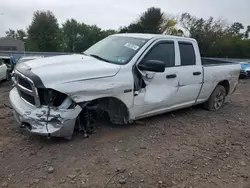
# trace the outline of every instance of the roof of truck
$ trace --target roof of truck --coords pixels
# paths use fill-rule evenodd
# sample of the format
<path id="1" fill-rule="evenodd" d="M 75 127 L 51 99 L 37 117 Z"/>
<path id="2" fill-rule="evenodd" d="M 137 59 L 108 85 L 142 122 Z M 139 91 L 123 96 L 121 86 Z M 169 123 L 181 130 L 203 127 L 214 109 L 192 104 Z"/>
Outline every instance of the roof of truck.
<path id="1" fill-rule="evenodd" d="M 136 33 L 122 33 L 120 34 L 115 34 L 112 36 L 123 36 L 128 37 L 141 38 L 145 39 L 160 38 L 166 38 L 179 39 L 183 39 L 194 40 L 194 41 L 196 40 L 192 38 L 182 37 L 170 35 L 156 34 Z"/>

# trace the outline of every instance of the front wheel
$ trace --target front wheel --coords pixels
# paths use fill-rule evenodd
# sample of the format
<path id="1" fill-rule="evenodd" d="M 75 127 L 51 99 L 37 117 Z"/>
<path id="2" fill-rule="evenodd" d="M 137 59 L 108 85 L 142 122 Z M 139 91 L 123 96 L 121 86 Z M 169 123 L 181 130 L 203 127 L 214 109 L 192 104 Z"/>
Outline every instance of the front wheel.
<path id="1" fill-rule="evenodd" d="M 204 105 L 205 109 L 212 111 L 216 111 L 220 109 L 223 105 L 225 101 L 226 93 L 226 91 L 224 87 L 220 85 L 218 85 L 214 90 L 208 100 Z"/>

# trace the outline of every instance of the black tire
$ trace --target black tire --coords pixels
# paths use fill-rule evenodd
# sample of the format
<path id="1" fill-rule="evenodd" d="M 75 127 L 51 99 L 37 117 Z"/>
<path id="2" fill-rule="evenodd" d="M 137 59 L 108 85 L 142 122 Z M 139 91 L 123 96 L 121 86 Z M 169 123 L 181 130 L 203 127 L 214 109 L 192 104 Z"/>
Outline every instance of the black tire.
<path id="1" fill-rule="evenodd" d="M 226 90 L 223 86 L 219 85 L 217 85 L 217 86 L 212 93 L 207 102 L 205 102 L 204 107 L 206 109 L 210 111 L 216 111 L 220 109 L 223 105 L 225 101 L 226 94 Z"/>

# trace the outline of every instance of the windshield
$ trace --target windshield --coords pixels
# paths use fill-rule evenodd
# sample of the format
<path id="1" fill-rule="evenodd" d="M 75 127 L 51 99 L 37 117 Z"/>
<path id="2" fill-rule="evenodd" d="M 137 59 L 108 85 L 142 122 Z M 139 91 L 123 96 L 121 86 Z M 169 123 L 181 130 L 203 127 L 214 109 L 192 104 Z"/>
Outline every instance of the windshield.
<path id="1" fill-rule="evenodd" d="M 124 64 L 128 63 L 131 59 L 138 51 L 147 41 L 146 39 L 129 37 L 115 36 L 110 36 L 100 41 L 92 46 L 83 53 L 86 55 L 91 56 L 98 59 L 112 63 L 119 64 Z"/>

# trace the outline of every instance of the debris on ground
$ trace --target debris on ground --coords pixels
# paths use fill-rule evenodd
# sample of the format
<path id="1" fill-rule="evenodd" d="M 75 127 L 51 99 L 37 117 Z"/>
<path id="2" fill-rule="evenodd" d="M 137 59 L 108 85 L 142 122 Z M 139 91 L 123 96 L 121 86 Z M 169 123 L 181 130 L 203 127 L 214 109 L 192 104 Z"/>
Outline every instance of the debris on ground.
<path id="1" fill-rule="evenodd" d="M 48 173 L 51 174 L 54 172 L 54 168 L 53 167 L 49 167 L 48 169 Z"/>
<path id="2" fill-rule="evenodd" d="M 121 126 L 115 126 L 106 121 L 96 122 L 94 127 L 98 127 L 97 133 L 86 139 L 82 139 L 82 134 L 76 134 L 70 142 L 60 139 L 44 139 L 39 136 L 30 135 L 23 131 L 19 130 L 9 107 L 8 93 L 11 88 L 9 82 L 1 82 L 0 94 L 0 186 L 13 188 L 26 187 L 82 187 L 108 188 L 125 187 L 123 188 L 137 187 L 150 188 L 154 187 L 161 188 L 168 187 L 175 188 L 216 187 L 236 188 L 240 187 L 245 188 L 250 187 L 250 168 L 249 164 L 250 158 L 250 99 L 250 80 L 244 80 L 237 88 L 234 94 L 226 99 L 224 107 L 217 112 L 210 112 L 203 110 L 200 106 L 181 110 L 141 120 L 131 125 Z"/>

